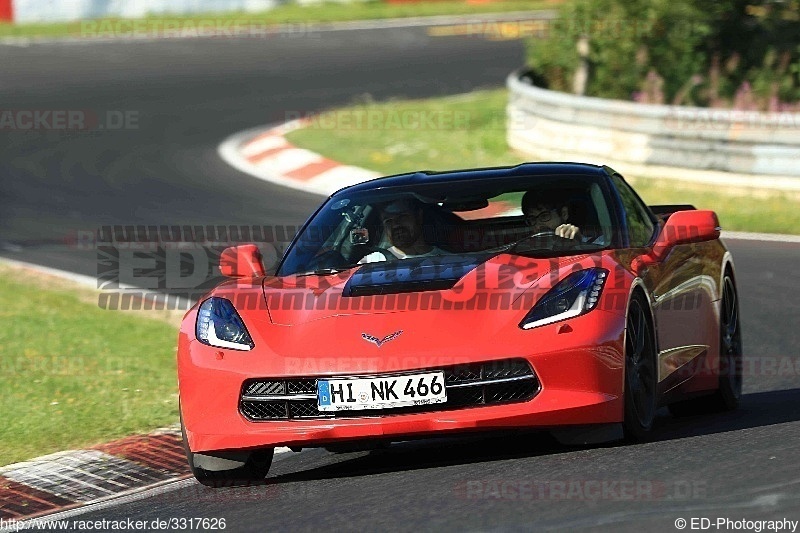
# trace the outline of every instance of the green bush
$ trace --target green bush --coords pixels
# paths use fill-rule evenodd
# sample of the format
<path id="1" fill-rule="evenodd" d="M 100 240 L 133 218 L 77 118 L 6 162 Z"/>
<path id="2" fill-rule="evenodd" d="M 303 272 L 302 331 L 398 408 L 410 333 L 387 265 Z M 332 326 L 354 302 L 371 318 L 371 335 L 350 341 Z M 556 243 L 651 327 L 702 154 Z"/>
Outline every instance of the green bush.
<path id="1" fill-rule="evenodd" d="M 528 41 L 528 63 L 551 89 L 571 92 L 574 75 L 580 64 L 577 43 L 580 37 L 587 37 L 589 44 L 588 63 L 589 73 L 585 94 L 607 98 L 632 99 L 646 102 L 700 105 L 775 108 L 779 102 L 792 103 L 800 100 L 800 0 L 788 0 L 778 3 L 766 0 L 735 0 L 721 4 L 696 0 L 576 0 L 563 5 L 547 37 Z"/>

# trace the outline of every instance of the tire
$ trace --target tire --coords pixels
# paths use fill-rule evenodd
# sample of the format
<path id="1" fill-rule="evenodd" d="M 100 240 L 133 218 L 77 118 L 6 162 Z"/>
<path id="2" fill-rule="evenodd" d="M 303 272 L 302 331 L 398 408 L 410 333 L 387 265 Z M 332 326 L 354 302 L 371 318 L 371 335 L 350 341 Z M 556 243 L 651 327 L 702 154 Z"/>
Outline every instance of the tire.
<path id="1" fill-rule="evenodd" d="M 630 302 L 626 322 L 625 349 L 624 419 L 623 428 L 626 441 L 637 442 L 645 440 L 653 426 L 657 409 L 657 383 L 655 338 L 646 300 L 641 293 L 635 293 Z"/>
<path id="2" fill-rule="evenodd" d="M 209 470 L 195 466 L 195 455 L 189 448 L 184 424 L 181 415 L 181 430 L 184 449 L 190 469 L 197 481 L 206 486 L 216 488 L 257 484 L 263 482 L 270 468 L 274 454 L 274 448 L 263 449 L 250 452 L 243 466 L 224 470 Z"/>
<path id="3" fill-rule="evenodd" d="M 720 312 L 720 332 L 719 385 L 717 390 L 712 394 L 675 403 L 669 406 L 670 413 L 676 416 L 687 416 L 712 413 L 736 409 L 740 402 L 742 387 L 742 346 L 739 316 L 738 295 L 735 283 L 729 271 L 725 273 L 722 284 L 722 294 Z"/>
<path id="4" fill-rule="evenodd" d="M 732 410 L 738 407 L 741 399 L 743 378 L 742 374 L 743 356 L 738 300 L 738 293 L 732 276 L 728 273 L 723 280 L 723 293 L 720 324 L 720 385 L 717 394 L 719 406 L 724 410 Z"/>

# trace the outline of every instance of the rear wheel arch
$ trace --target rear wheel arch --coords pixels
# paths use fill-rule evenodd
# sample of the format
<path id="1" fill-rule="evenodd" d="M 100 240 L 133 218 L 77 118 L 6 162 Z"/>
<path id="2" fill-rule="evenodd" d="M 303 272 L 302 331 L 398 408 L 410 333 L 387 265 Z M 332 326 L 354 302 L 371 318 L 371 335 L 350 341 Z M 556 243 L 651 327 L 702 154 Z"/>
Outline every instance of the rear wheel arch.
<path id="1" fill-rule="evenodd" d="M 726 276 L 730 276 L 734 283 L 738 290 L 736 282 L 735 266 L 733 261 L 732 254 L 728 251 L 726 251 L 723 257 L 719 276 L 718 289 L 718 296 L 721 301 L 722 297 L 723 285 Z"/>

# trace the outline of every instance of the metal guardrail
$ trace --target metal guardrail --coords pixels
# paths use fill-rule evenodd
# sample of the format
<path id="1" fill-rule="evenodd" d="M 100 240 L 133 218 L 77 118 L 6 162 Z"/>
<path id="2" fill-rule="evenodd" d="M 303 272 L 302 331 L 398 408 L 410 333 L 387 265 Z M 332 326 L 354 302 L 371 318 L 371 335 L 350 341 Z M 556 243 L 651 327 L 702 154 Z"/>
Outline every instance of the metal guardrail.
<path id="1" fill-rule="evenodd" d="M 506 79 L 509 92 L 507 137 L 511 147 L 529 156 L 549 160 L 569 160 L 623 166 L 632 165 L 638 168 L 649 166 L 665 169 L 721 172 L 756 177 L 774 178 L 794 189 L 794 178 L 800 178 L 800 113 L 780 112 L 772 113 L 647 104 L 580 96 L 543 89 L 526 82 L 522 71 L 516 71 Z"/>

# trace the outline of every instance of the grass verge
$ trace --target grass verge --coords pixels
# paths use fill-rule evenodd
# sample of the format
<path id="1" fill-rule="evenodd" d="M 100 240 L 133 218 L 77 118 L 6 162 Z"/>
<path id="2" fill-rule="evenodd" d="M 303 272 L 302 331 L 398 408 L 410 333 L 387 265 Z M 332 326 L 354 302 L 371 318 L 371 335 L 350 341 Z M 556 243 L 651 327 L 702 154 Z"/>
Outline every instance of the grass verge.
<path id="1" fill-rule="evenodd" d="M 442 98 L 357 104 L 348 108 L 333 110 L 312 118 L 308 127 L 289 133 L 290 142 L 346 164 L 369 168 L 385 174 L 391 174 L 424 169 L 433 170 L 514 165 L 527 159 L 512 151 L 506 143 L 505 110 L 507 94 L 504 88 Z M 650 204 L 692 203 L 697 207 L 716 210 L 725 230 L 795 234 L 800 233 L 800 202 L 796 196 L 779 192 L 731 190 L 727 191 L 716 186 L 666 179 L 660 180 L 626 176 L 643 199 Z"/>
<path id="2" fill-rule="evenodd" d="M 175 358 L 177 327 L 161 320 L 99 309 L 94 291 L 77 289 L 64 281 L 0 264 L 0 317 L 4 326 L 0 331 L 0 421 L 0 466 L 65 449 L 82 447 L 175 423 L 178 419 Z"/>
<path id="3" fill-rule="evenodd" d="M 380 1 L 373 1 L 349 3 L 325 2 L 314 5 L 283 4 L 268 11 L 257 13 L 245 13 L 241 12 L 196 14 L 191 16 L 169 15 L 153 16 L 141 19 L 102 19 L 78 21 L 69 23 L 27 24 L 16 24 L 0 23 L 0 37 L 78 37 L 117 36 L 121 33 L 132 34 L 134 28 L 144 28 L 152 31 L 171 31 L 179 33 L 191 30 L 192 24 L 207 23 L 213 20 L 215 25 L 231 22 L 233 26 L 292 24 L 302 24 L 443 15 L 459 15 L 552 9 L 561 4 L 563 0 L 501 0 L 487 3 L 445 2 L 390 4 Z M 299 33 L 303 28 L 295 28 Z"/>

